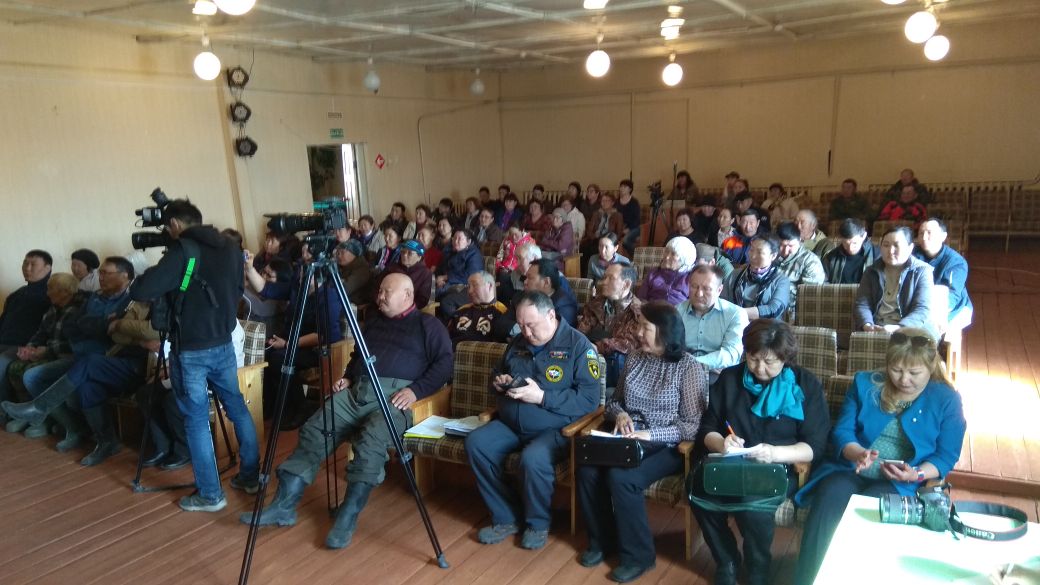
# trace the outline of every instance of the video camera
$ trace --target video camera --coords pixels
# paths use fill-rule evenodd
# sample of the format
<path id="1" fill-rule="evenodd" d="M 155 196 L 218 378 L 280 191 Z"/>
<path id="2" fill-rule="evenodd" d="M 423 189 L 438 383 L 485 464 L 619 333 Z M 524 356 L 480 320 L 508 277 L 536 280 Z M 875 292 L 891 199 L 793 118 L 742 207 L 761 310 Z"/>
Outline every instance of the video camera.
<path id="1" fill-rule="evenodd" d="M 269 220 L 267 224 L 268 229 L 278 235 L 306 231 L 312 232 L 303 238 L 313 254 L 318 255 L 331 253 L 336 241 L 333 232 L 348 226 L 346 211 L 347 206 L 345 200 L 332 198 L 313 202 L 314 213 L 280 214 L 264 214 Z"/>
<path id="2" fill-rule="evenodd" d="M 650 196 L 652 208 L 658 208 L 662 203 L 664 198 L 661 180 L 648 185 L 648 189 Z"/>
<path id="3" fill-rule="evenodd" d="M 164 210 L 172 200 L 158 187 L 149 195 L 156 206 L 146 207 L 135 210 L 135 215 L 140 217 L 140 227 L 158 227 L 161 231 L 139 231 L 132 234 L 131 238 L 132 248 L 139 250 L 160 246 L 167 247 L 173 242 L 173 238 L 163 229 L 164 223 Z"/>

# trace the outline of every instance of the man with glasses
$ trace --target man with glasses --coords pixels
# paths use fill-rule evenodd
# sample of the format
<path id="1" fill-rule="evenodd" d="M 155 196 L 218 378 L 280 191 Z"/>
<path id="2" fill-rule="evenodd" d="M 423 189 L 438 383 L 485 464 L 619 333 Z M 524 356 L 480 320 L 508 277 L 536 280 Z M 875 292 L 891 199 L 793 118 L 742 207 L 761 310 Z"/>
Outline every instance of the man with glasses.
<path id="1" fill-rule="evenodd" d="M 689 275 L 689 298 L 676 307 L 684 323 L 686 334 L 686 351 L 694 355 L 696 359 L 710 370 L 710 378 L 713 383 L 721 370 L 739 363 L 743 352 L 742 334 L 749 323 L 747 313 L 733 303 L 722 298 L 724 271 L 718 265 L 700 264 Z"/>

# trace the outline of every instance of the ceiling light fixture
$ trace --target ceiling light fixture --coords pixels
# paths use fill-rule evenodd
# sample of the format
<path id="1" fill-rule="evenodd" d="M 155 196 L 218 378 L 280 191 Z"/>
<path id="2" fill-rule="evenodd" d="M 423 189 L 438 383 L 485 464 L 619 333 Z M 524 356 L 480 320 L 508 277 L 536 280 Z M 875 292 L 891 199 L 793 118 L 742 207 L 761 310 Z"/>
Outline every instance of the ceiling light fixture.
<path id="1" fill-rule="evenodd" d="M 254 6 L 257 0 L 213 0 L 218 8 L 222 11 L 230 15 L 237 16 L 243 15 L 250 11 Z"/>
<path id="2" fill-rule="evenodd" d="M 673 87 L 677 85 L 681 82 L 683 75 L 683 69 L 681 65 L 675 62 L 676 55 L 674 52 L 670 54 L 669 59 L 670 63 L 663 68 L 662 75 L 662 79 L 665 84 L 670 87 Z"/>
<path id="3" fill-rule="evenodd" d="M 589 10 L 601 10 L 605 8 L 609 1 L 610 0 L 583 0 L 583 8 Z"/>
<path id="4" fill-rule="evenodd" d="M 940 35 L 934 35 L 924 45 L 924 53 L 927 58 L 932 61 L 937 61 L 941 60 L 948 54 L 950 47 L 950 41 L 946 36 Z"/>
<path id="5" fill-rule="evenodd" d="M 683 11 L 683 7 L 676 5 L 669 5 L 667 10 L 670 17 L 675 18 L 681 15 Z"/>
<path id="6" fill-rule="evenodd" d="M 660 35 L 666 39 L 664 40 L 674 40 L 678 38 L 681 26 L 684 24 L 685 20 L 681 18 L 668 18 L 660 22 Z"/>
<path id="7" fill-rule="evenodd" d="M 905 2 L 907 0 L 882 0 L 883 3 L 887 5 L 899 5 Z"/>
<path id="8" fill-rule="evenodd" d="M 484 94 L 485 90 L 485 86 L 484 82 L 480 78 L 480 69 L 476 67 L 475 72 L 476 77 L 473 81 L 470 86 L 470 91 L 472 95 L 476 96 L 480 96 Z"/>
<path id="9" fill-rule="evenodd" d="M 201 79 L 207 81 L 212 81 L 221 73 L 221 63 L 218 57 L 210 51 L 210 42 L 207 36 L 203 35 L 202 39 L 203 51 L 197 54 L 193 63 L 194 73 Z"/>
<path id="10" fill-rule="evenodd" d="M 218 6 L 210 0 L 196 0 L 192 12 L 193 14 L 201 16 L 211 16 L 216 14 L 218 10 Z"/>
<path id="11" fill-rule="evenodd" d="M 939 25 L 935 16 L 931 11 L 926 10 L 915 13 L 909 17 L 904 26 L 904 33 L 907 39 L 914 43 L 919 44 L 925 42 L 934 35 Z"/>
<path id="12" fill-rule="evenodd" d="M 374 68 L 374 62 L 372 58 L 368 59 L 369 70 L 363 80 L 364 87 L 375 94 L 377 94 L 381 85 L 381 80 Z"/>
<path id="13" fill-rule="evenodd" d="M 603 50 L 598 48 L 603 39 L 603 33 L 597 35 L 597 49 L 589 54 L 586 60 L 585 65 L 586 70 L 590 76 L 597 78 L 603 77 L 609 70 L 611 63 L 609 55 Z"/>

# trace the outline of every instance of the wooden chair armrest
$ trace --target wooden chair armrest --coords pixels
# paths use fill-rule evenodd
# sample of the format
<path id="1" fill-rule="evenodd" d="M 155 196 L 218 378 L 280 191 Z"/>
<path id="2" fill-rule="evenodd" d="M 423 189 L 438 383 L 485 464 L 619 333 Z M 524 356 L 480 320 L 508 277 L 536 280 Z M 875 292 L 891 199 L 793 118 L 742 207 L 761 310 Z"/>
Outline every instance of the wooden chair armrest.
<path id="1" fill-rule="evenodd" d="M 682 456 L 684 461 L 684 475 L 688 475 L 692 467 L 691 455 L 695 446 L 695 441 L 682 441 L 677 445 L 677 449 Z"/>
<path id="2" fill-rule="evenodd" d="M 602 425 L 605 420 L 605 415 L 601 414 L 593 419 L 590 423 L 580 430 L 579 435 L 589 435 L 593 429 L 595 429 Z"/>
<path id="3" fill-rule="evenodd" d="M 497 407 L 492 407 L 478 415 L 478 420 L 485 423 L 491 421 L 497 414 Z"/>
<path id="4" fill-rule="evenodd" d="M 433 415 L 444 416 L 449 415 L 450 401 L 451 385 L 445 385 L 429 396 L 419 400 L 412 404 L 410 408 L 413 419 L 413 424 L 417 424 Z"/>
<path id="5" fill-rule="evenodd" d="M 808 480 L 811 467 L 810 463 L 795 463 L 794 467 L 798 476 L 798 483 L 799 487 L 803 487 Z"/>
<path id="6" fill-rule="evenodd" d="M 604 409 L 601 405 L 599 407 L 590 413 L 580 418 L 576 421 L 566 426 L 561 430 L 561 434 L 565 437 L 571 438 L 584 428 L 590 425 L 592 421 L 603 413 Z"/>
<path id="7" fill-rule="evenodd" d="M 265 361 L 252 364 L 244 365 L 236 370 L 239 372 L 243 372 L 251 370 L 261 369 L 261 370 L 268 366 L 268 362 Z"/>

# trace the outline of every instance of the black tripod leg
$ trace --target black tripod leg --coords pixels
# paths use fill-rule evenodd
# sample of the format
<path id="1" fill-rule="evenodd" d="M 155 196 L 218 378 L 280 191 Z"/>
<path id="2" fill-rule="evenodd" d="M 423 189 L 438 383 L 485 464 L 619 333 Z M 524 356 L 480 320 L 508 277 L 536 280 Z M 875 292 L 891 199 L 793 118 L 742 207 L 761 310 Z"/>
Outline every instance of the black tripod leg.
<path id="1" fill-rule="evenodd" d="M 224 414 L 224 410 L 219 400 L 216 395 L 211 393 L 211 397 L 214 405 L 215 416 L 218 422 L 224 441 L 227 450 L 229 461 L 226 467 L 218 470 L 218 475 L 221 475 L 232 468 L 237 464 L 237 453 L 233 450 L 230 437 L 227 428 Z"/>
<path id="2" fill-rule="evenodd" d="M 325 453 L 332 455 L 332 462 L 330 466 L 327 462 L 325 469 L 326 475 L 326 486 L 333 489 L 326 489 L 327 509 L 331 517 L 335 516 L 340 502 L 339 491 L 338 473 L 337 436 L 335 426 L 335 403 L 332 399 L 333 393 L 333 376 L 328 332 L 330 328 L 329 319 L 329 312 L 327 303 L 319 301 L 317 305 L 317 326 L 319 339 L 326 342 L 320 343 L 319 358 L 319 391 L 321 395 L 322 423 L 322 434 L 324 443 Z M 324 278 L 323 272 L 315 275 L 319 288 Z"/>

